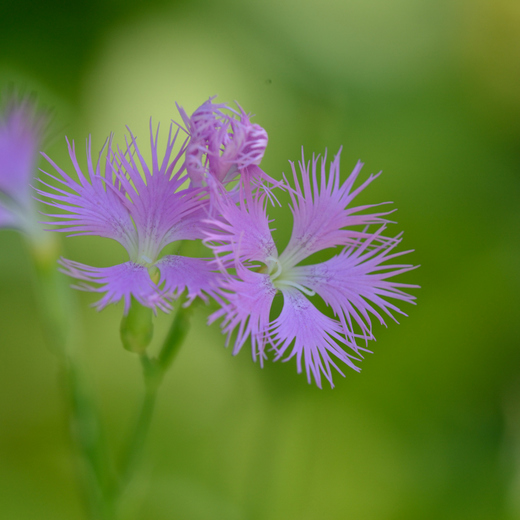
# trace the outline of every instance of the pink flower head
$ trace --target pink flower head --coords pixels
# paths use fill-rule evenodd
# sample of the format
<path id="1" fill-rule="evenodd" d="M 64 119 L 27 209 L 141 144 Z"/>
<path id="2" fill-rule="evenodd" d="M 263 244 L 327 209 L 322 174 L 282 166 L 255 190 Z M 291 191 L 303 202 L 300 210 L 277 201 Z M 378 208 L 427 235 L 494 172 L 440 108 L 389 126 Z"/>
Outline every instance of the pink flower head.
<path id="1" fill-rule="evenodd" d="M 226 185 L 241 176 L 252 179 L 273 181 L 258 166 L 262 160 L 268 141 L 267 133 L 261 126 L 251 123 L 248 114 L 238 105 L 240 112 L 235 111 L 226 105 L 213 103 L 214 97 L 203 103 L 189 118 L 182 107 L 177 106 L 190 137 L 186 151 L 186 169 L 193 186 L 198 187 L 205 186 Z"/>
<path id="2" fill-rule="evenodd" d="M 0 227 L 15 227 L 29 232 L 37 225 L 36 210 L 30 187 L 36 172 L 36 165 L 39 151 L 47 118 L 43 113 L 37 111 L 34 101 L 29 98 L 17 99 L 12 97 L 7 103 L 4 113 L 0 115 Z"/>
<path id="3" fill-rule="evenodd" d="M 84 174 L 77 162 L 74 144 L 68 143 L 69 152 L 78 180 L 74 179 L 44 155 L 58 173 L 58 177 L 46 174 L 59 184 L 57 188 L 41 181 L 47 188 L 37 190 L 47 204 L 68 213 L 50 214 L 56 221 L 45 223 L 59 226 L 56 230 L 75 235 L 96 235 L 117 240 L 127 251 L 131 260 L 123 264 L 102 268 L 91 267 L 62 258 L 61 264 L 65 273 L 83 282 L 77 288 L 103 293 L 103 298 L 96 304 L 100 310 L 108 304 L 124 299 L 126 313 L 133 297 L 142 305 L 167 311 L 171 308 L 170 301 L 186 289 L 189 303 L 197 296 L 206 299 L 205 294 L 213 295 L 217 275 L 211 271 L 210 261 L 173 255 L 160 256 L 164 246 L 176 241 L 202 238 L 202 220 L 206 215 L 203 199 L 204 190 L 191 188 L 181 189 L 185 180 L 184 167 L 179 161 L 185 150 L 185 142 L 177 155 L 172 156 L 177 133 L 173 136 L 171 126 L 165 153 L 160 163 L 158 153 L 158 127 L 155 137 L 150 127 L 152 160 L 150 166 L 144 159 L 130 131 L 130 142 L 124 150 L 113 151 L 111 142 L 105 145 L 95 166 L 92 161 L 90 138 L 87 144 L 87 157 L 88 175 Z M 102 154 L 106 147 L 107 151 L 102 169 Z"/>
<path id="4" fill-rule="evenodd" d="M 242 200 L 237 206 L 229 197 L 221 203 L 222 219 L 213 219 L 205 241 L 222 261 L 235 260 L 235 274 L 228 273 L 224 283 L 225 299 L 218 297 L 222 308 L 210 317 L 210 322 L 223 317 L 222 328 L 229 338 L 236 331 L 233 354 L 237 354 L 249 337 L 251 341 L 253 358 L 263 361 L 266 357 L 266 346 L 271 345 L 276 361 L 286 354 L 286 359 L 296 358 L 299 373 L 305 365 L 308 381 L 314 379 L 320 388 L 322 374 L 333 387 L 331 366 L 343 375 L 334 358 L 359 371 L 353 361 L 360 360 L 368 340 L 374 339 L 369 315 L 375 316 L 383 325 L 385 315 L 395 320 L 393 313 L 405 314 L 387 298 L 413 303 L 414 297 L 401 290 L 417 286 L 388 281 L 393 276 L 411 270 L 414 266 L 394 263 L 394 259 L 409 252 L 394 252 L 402 237 L 388 238 L 382 235 L 388 222 L 384 217 L 390 213 L 372 210 L 378 205 L 350 207 L 354 198 L 379 175 L 373 175 L 354 190 L 354 185 L 363 164 L 359 162 L 345 182 L 340 184 L 340 152 L 326 171 L 326 156 L 318 168 L 318 157 L 306 164 L 303 156 L 300 164 L 301 180 L 291 162 L 295 189 L 290 191 L 294 224 L 289 244 L 280 255 L 272 237 L 266 210 L 266 194 L 253 193 L 245 187 Z M 323 262 L 301 266 L 302 261 L 319 251 L 330 248 L 341 248 L 338 254 Z M 273 319 L 270 314 L 273 301 L 277 293 L 283 294 L 283 305 L 280 315 Z M 333 310 L 334 318 L 327 317 L 314 305 L 315 297 L 319 297 Z M 378 225 L 376 232 L 369 232 L 369 225 Z M 360 338 L 365 347 L 357 345 Z"/>

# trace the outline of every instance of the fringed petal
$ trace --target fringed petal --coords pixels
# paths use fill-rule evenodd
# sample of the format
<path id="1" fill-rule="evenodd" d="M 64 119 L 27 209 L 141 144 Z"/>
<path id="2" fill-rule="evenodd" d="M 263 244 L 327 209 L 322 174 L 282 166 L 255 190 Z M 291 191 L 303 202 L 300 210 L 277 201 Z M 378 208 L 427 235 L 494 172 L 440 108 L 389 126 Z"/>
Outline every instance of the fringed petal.
<path id="1" fill-rule="evenodd" d="M 281 314 L 271 323 L 270 332 L 276 354 L 275 361 L 281 358 L 292 345 L 292 349 L 285 361 L 296 356 L 298 374 L 302 372 L 302 361 L 306 371 L 308 382 L 316 381 L 317 386 L 321 388 L 321 375 L 323 374 L 333 388 L 331 367 L 335 368 L 340 374 L 344 375 L 333 360 L 332 355 L 356 371 L 361 370 L 351 361 L 360 359 L 345 351 L 341 345 L 346 345 L 359 355 L 359 348 L 355 344 L 351 344 L 342 336 L 342 329 L 339 323 L 321 313 L 299 290 L 292 288 L 283 289 L 284 303 Z"/>
<path id="2" fill-rule="evenodd" d="M 96 268 L 62 258 L 60 262 L 62 272 L 72 277 L 87 283 L 80 283 L 73 288 L 105 294 L 95 305 L 99 311 L 109 304 L 124 300 L 124 312 L 127 313 L 130 307 L 132 297 L 142 305 L 151 308 L 156 312 L 157 308 L 165 312 L 171 311 L 171 306 L 163 293 L 153 282 L 146 267 L 133 262 L 129 262 L 105 268 Z"/>
<path id="3" fill-rule="evenodd" d="M 86 176 L 77 162 L 74 142 L 67 141 L 69 152 L 78 180 L 73 179 L 44 154 L 43 155 L 58 173 L 58 177 L 42 172 L 58 183 L 58 187 L 41 181 L 42 185 L 46 187 L 36 189 L 37 193 L 43 198 L 45 203 L 67 213 L 47 214 L 55 220 L 43 223 L 57 226 L 56 231 L 66 232 L 70 235 L 95 235 L 114 239 L 123 245 L 132 259 L 137 251 L 137 234 L 127 207 L 128 201 L 116 171 L 114 159 L 108 140 L 100 153 L 95 169 L 92 162 L 90 137 L 87 144 L 87 157 L 88 167 Z M 103 171 L 101 170 L 102 154 L 107 149 Z"/>
<path id="4" fill-rule="evenodd" d="M 222 262 L 245 261 L 256 261 L 268 264 L 270 259 L 278 256 L 276 246 L 272 237 L 266 210 L 266 195 L 259 192 L 254 193 L 246 186 L 243 191 L 244 195 L 240 197 L 238 206 L 226 192 L 221 193 L 218 209 L 221 217 L 209 220 L 208 224 L 209 228 L 206 232 L 205 244 L 212 249 Z"/>
<path id="5" fill-rule="evenodd" d="M 291 271 L 291 280 L 316 292 L 332 309 L 342 324 L 344 332 L 352 341 L 361 335 L 355 332 L 356 326 L 365 340 L 373 339 L 370 314 L 376 317 L 381 324 L 386 324 L 382 316 L 386 315 L 397 321 L 391 312 L 406 315 L 395 305 L 387 301 L 387 297 L 414 304 L 415 297 L 406 293 L 403 289 L 417 288 L 419 286 L 388 281 L 388 278 L 417 268 L 409 264 L 388 264 L 387 262 L 410 252 L 393 252 L 401 240 L 400 236 L 391 243 L 381 243 L 378 238 L 384 228 L 382 228 L 368 239 L 360 240 L 329 260 L 320 264 L 294 267 Z M 382 315 L 375 307 L 383 311 Z"/>
<path id="6" fill-rule="evenodd" d="M 59 226 L 57 230 L 76 235 L 88 234 L 112 238 L 120 242 L 127 250 L 131 259 L 140 262 L 153 262 L 166 245 L 176 240 L 203 238 L 202 221 L 207 217 L 206 202 L 202 200 L 203 190 L 182 187 L 186 179 L 183 165 L 179 161 L 185 151 L 185 142 L 174 157 L 173 152 L 178 130 L 174 135 L 171 126 L 164 156 L 159 161 L 158 146 L 158 126 L 155 136 L 150 125 L 150 142 L 152 154 L 151 166 L 145 161 L 137 144 L 135 136 L 130 131 L 130 141 L 125 149 L 118 148 L 115 154 L 111 147 L 111 142 L 104 144 L 107 149 L 104 172 L 100 167 L 102 151 L 95 169 L 92 163 L 90 139 L 87 147 L 88 175 L 84 175 L 77 162 L 74 146 L 69 144 L 69 152 L 79 181 L 74 180 L 47 158 L 60 177 L 47 175 L 59 183 L 58 187 L 42 182 L 45 187 L 37 190 L 47 204 L 68 213 L 64 214 L 49 214 L 55 221 L 45 223 Z"/>
<path id="7" fill-rule="evenodd" d="M 234 356 L 239 352 L 249 337 L 251 341 L 253 361 L 259 359 L 262 366 L 266 356 L 265 347 L 269 340 L 268 336 L 269 324 L 269 314 L 276 290 L 272 284 L 268 275 L 250 271 L 239 265 L 237 269 L 237 277 L 229 277 L 222 285 L 226 291 L 225 295 L 226 301 L 221 298 L 216 297 L 222 307 L 209 317 L 209 323 L 213 323 L 216 319 L 224 318 L 221 324 L 222 332 L 227 334 L 227 344 L 229 344 L 232 334 L 236 330 L 236 337 L 234 343 L 233 352 Z"/>
<path id="8" fill-rule="evenodd" d="M 387 222 L 383 217 L 392 211 L 358 214 L 365 210 L 374 208 L 380 204 L 349 208 L 348 206 L 359 193 L 380 175 L 372 175 L 355 190 L 353 186 L 364 163 L 359 162 L 345 182 L 340 185 L 340 150 L 330 165 L 329 174 L 326 169 L 326 155 L 322 158 L 320 171 L 318 175 L 318 164 L 319 156 L 306 164 L 302 153 L 302 160 L 299 164 L 301 175 L 301 184 L 294 164 L 291 163 L 295 190 L 290 191 L 294 224 L 292 234 L 288 245 L 280 259 L 286 266 L 293 266 L 317 251 L 349 244 L 361 237 L 369 237 L 368 233 L 345 228 L 353 226 L 367 226 L 371 224 L 381 224 Z"/>
<path id="9" fill-rule="evenodd" d="M 187 293 L 187 307 L 197 296 L 207 302 L 208 296 L 213 297 L 220 291 L 219 287 L 222 276 L 220 272 L 214 272 L 215 266 L 215 262 L 209 260 L 172 255 L 169 255 L 162 258 L 156 265 L 160 271 L 160 278 L 159 285 L 163 293 L 170 299 L 177 299 L 186 289 Z"/>
<path id="10" fill-rule="evenodd" d="M 163 159 L 159 163 L 158 152 L 158 126 L 155 136 L 150 125 L 150 143 L 152 154 L 151 166 L 145 161 L 137 144 L 136 139 L 130 131 L 130 141 L 125 151 L 118 149 L 118 176 L 131 202 L 126 205 L 133 219 L 138 237 L 139 248 L 138 259 L 142 255 L 155 258 L 166 245 L 177 240 L 202 238 L 203 221 L 207 216 L 206 202 L 202 200 L 205 190 L 182 187 L 186 180 L 184 165 L 179 162 L 186 149 L 186 142 L 184 142 L 177 154 L 173 156 L 174 145 L 179 131 L 174 134 L 171 125 Z"/>

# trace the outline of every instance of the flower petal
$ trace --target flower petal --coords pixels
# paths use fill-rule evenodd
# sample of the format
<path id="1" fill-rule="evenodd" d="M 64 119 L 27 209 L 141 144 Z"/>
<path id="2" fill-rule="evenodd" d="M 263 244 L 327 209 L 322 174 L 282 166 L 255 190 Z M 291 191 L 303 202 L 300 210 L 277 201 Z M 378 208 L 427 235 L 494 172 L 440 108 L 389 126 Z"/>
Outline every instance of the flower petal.
<path id="1" fill-rule="evenodd" d="M 323 374 L 333 388 L 331 366 L 335 368 L 340 374 L 344 375 L 331 358 L 331 354 L 357 371 L 361 370 L 353 364 L 352 359 L 358 360 L 360 359 L 344 351 L 338 342 L 350 347 L 359 354 L 357 346 L 348 342 L 342 335 L 342 328 L 339 322 L 324 315 L 298 290 L 294 288 L 283 288 L 282 292 L 284 297 L 284 303 L 281 314 L 272 323 L 270 329 L 272 336 L 272 342 L 276 352 L 275 361 L 281 358 L 289 347 L 293 344 L 291 353 L 285 361 L 296 355 L 298 373 L 302 373 L 302 358 L 305 367 L 309 384 L 313 377 L 317 385 L 321 389 L 321 374 Z"/>
<path id="2" fill-rule="evenodd" d="M 159 285 L 168 298 L 177 298 L 185 290 L 187 290 L 187 300 L 186 305 L 189 305 L 193 300 L 197 296 L 207 302 L 209 296 L 213 297 L 218 291 L 221 275 L 212 271 L 214 264 L 213 260 L 209 261 L 204 259 L 187 257 L 172 255 L 168 255 L 159 260 L 156 264 L 160 271 L 160 278 Z"/>
<path id="3" fill-rule="evenodd" d="M 318 157 L 312 159 L 312 169 L 309 161 L 306 166 L 302 150 L 302 160 L 299 164 L 301 175 L 301 186 L 293 162 L 291 165 L 296 189 L 290 193 L 292 201 L 292 209 L 294 224 L 290 241 L 280 260 L 286 267 L 291 267 L 317 251 L 341 245 L 347 245 L 357 238 L 369 236 L 364 232 L 345 228 L 351 226 L 366 226 L 370 224 L 379 224 L 388 222 L 381 217 L 392 212 L 381 212 L 365 214 L 359 214 L 361 211 L 372 208 L 381 204 L 348 208 L 348 206 L 359 193 L 380 174 L 373 175 L 354 191 L 353 186 L 363 165 L 360 161 L 345 182 L 340 185 L 340 150 L 331 163 L 329 173 L 326 172 L 326 155 L 322 158 L 319 179 L 317 169 Z"/>
<path id="4" fill-rule="evenodd" d="M 20 100 L 13 98 L 8 100 L 5 112 L 0 118 L 0 191 L 20 205 L 25 208 L 33 206 L 30 186 L 35 173 L 39 150 L 47 118 L 46 114 L 37 111 L 34 101 L 30 98 L 24 98 Z"/>
<path id="5" fill-rule="evenodd" d="M 133 262 L 129 262 L 105 268 L 96 268 L 62 258 L 59 263 L 63 267 L 62 272 L 74 278 L 87 282 L 73 287 L 82 290 L 105 293 L 102 299 L 94 305 L 99 311 L 109 304 L 124 300 L 124 312 L 127 313 L 130 307 L 132 297 L 136 299 L 141 305 L 151 307 L 154 311 L 158 308 L 167 313 L 171 307 L 164 295 L 152 281 L 146 267 Z M 99 287 L 91 285 L 91 283 L 99 285 Z"/>
<path id="6" fill-rule="evenodd" d="M 155 137 L 150 126 L 150 136 L 152 156 L 151 167 L 146 163 L 137 145 L 135 137 L 130 131 L 130 144 L 114 153 L 109 142 L 105 163 L 105 172 L 100 172 L 101 153 L 95 170 L 92 164 L 90 138 L 87 150 L 88 176 L 84 175 L 77 162 L 74 147 L 69 144 L 69 152 L 80 182 L 75 181 L 49 159 L 61 178 L 49 176 L 74 192 L 72 193 L 45 183 L 50 191 L 37 190 L 46 200 L 48 205 L 67 211 L 69 215 L 51 214 L 58 221 L 49 223 L 60 227 L 59 231 L 103 236 L 117 240 L 126 248 L 133 261 L 153 262 L 165 245 L 177 240 L 202 238 L 202 221 L 208 215 L 204 208 L 205 202 L 201 201 L 202 191 L 198 189 L 180 189 L 185 180 L 183 166 L 178 163 L 185 150 L 184 144 L 177 155 L 172 158 L 173 149 L 178 132 L 173 136 L 171 125 L 166 150 L 161 162 L 158 157 L 158 127 Z"/>
<path id="7" fill-rule="evenodd" d="M 17 225 L 17 221 L 14 214 L 6 208 L 4 207 L 0 204 L 0 228 L 5 227 L 14 227 Z"/>
<path id="8" fill-rule="evenodd" d="M 354 323 L 361 329 L 362 336 L 365 340 L 373 339 L 369 313 L 376 316 L 381 324 L 385 324 L 383 317 L 374 306 L 379 307 L 382 311 L 396 321 L 391 311 L 405 315 L 396 305 L 388 302 L 385 298 L 391 298 L 414 304 L 415 297 L 404 292 L 402 288 L 415 288 L 419 286 L 388 281 L 390 277 L 415 269 L 411 264 L 386 264 L 384 263 L 409 252 L 391 253 L 401 241 L 400 236 L 391 244 L 378 243 L 383 227 L 368 239 L 346 248 L 338 255 L 321 264 L 293 267 L 290 279 L 316 292 L 331 307 L 343 326 L 344 332 L 352 341 L 359 336 L 354 331 Z"/>
<path id="9" fill-rule="evenodd" d="M 74 142 L 67 141 L 70 156 L 78 178 L 78 182 L 69 176 L 46 155 L 42 154 L 58 173 L 59 178 L 44 172 L 45 174 L 73 192 L 39 181 L 49 190 L 41 189 L 36 190 L 46 204 L 69 213 L 62 214 L 46 214 L 56 220 L 44 223 L 58 226 L 57 231 L 66 232 L 72 235 L 95 235 L 114 239 L 123 245 L 132 258 L 137 248 L 137 237 L 134 225 L 126 207 L 127 201 L 124 190 L 115 173 L 114 159 L 111 149 L 111 143 L 107 142 L 101 151 L 95 169 L 92 162 L 90 137 L 87 143 L 87 152 L 88 174 L 84 175 L 77 161 Z M 103 174 L 100 165 L 103 153 L 108 143 L 108 147 Z"/>
<path id="10" fill-rule="evenodd" d="M 154 260 L 166 245 L 177 240 L 202 238 L 202 221 L 207 217 L 206 202 L 201 200 L 204 190 L 182 187 L 185 181 L 184 166 L 179 162 L 186 149 L 184 142 L 176 156 L 172 156 L 175 143 L 179 131 L 173 134 L 171 125 L 163 159 L 159 163 L 158 152 L 158 126 L 155 136 L 150 125 L 150 143 L 152 155 L 151 165 L 146 164 L 134 136 L 129 129 L 131 141 L 126 150 L 118 149 L 117 157 L 119 164 L 117 175 L 129 199 L 126 205 L 135 225 L 138 237 L 138 258 L 144 255 Z"/>
<path id="11" fill-rule="evenodd" d="M 245 195 L 241 197 L 238 206 L 226 192 L 221 193 L 218 210 L 222 218 L 208 220 L 210 229 L 206 231 L 206 238 L 204 242 L 217 256 L 222 255 L 220 258 L 224 263 L 232 261 L 259 261 L 265 263 L 269 263 L 269 257 L 278 257 L 277 250 L 269 226 L 269 221 L 266 211 L 266 196 L 257 191 L 254 195 L 247 185 L 243 191 Z"/>
<path id="12" fill-rule="evenodd" d="M 228 302 L 217 297 L 222 308 L 209 317 L 208 323 L 212 323 L 216 320 L 223 317 L 223 321 L 221 325 L 222 332 L 227 334 L 227 344 L 229 344 L 230 338 L 234 330 L 238 328 L 233 350 L 234 355 L 238 353 L 248 338 L 251 338 L 252 354 L 254 362 L 259 357 L 261 365 L 265 357 L 265 346 L 268 341 L 269 314 L 273 299 L 277 291 L 272 284 L 268 275 L 250 271 L 239 265 L 237 269 L 237 277 L 229 277 L 222 285 L 226 291 L 225 296 Z"/>
<path id="13" fill-rule="evenodd" d="M 258 166 L 263 158 L 268 142 L 268 135 L 264 128 L 257 124 L 252 124 L 247 113 L 239 106 L 240 112 L 240 119 L 231 119 L 230 124 L 232 135 L 221 157 L 221 163 L 235 164 L 239 171 L 251 166 Z M 227 180 L 224 177 L 223 182 Z"/>

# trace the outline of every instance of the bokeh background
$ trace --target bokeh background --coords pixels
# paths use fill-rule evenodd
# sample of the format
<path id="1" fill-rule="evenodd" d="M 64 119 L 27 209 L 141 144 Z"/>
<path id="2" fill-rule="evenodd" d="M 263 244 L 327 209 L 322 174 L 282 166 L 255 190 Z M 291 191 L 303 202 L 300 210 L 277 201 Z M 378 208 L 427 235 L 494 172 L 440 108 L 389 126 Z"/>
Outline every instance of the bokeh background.
<path id="1" fill-rule="evenodd" d="M 415 248 L 411 261 L 422 266 L 402 280 L 420 284 L 417 306 L 404 309 L 410 316 L 387 328 L 376 326 L 377 341 L 358 374 L 351 370 L 335 378 L 335 389 L 310 387 L 291 361 L 259 367 L 252 362 L 248 348 L 233 358 L 217 326 L 204 326 L 209 309 L 198 307 L 190 335 L 163 386 L 147 452 L 148 462 L 136 482 L 127 509 L 128 519 L 237 520 L 320 519 L 385 520 L 495 520 L 520 518 L 520 349 L 518 320 L 520 279 L 520 3 L 516 0 L 225 0 L 221 1 L 111 0 L 33 2 L 0 0 L 0 88 L 14 85 L 36 95 L 55 114 L 45 150 L 61 165 L 69 165 L 64 136 L 75 139 L 79 148 L 90 133 L 96 150 L 111 131 L 122 141 L 126 125 L 146 140 L 150 116 L 165 127 L 177 116 L 175 100 L 190 112 L 213 94 L 222 102 L 238 101 L 269 132 L 270 142 L 262 167 L 278 179 L 302 153 L 336 152 L 341 144 L 344 179 L 360 157 L 365 162 L 364 175 L 383 169 L 383 175 L 363 193 L 362 202 L 393 201 L 398 209 L 394 233 L 405 229 L 403 248 Z M 82 519 L 83 509 L 74 474 L 57 362 L 43 344 L 31 266 L 23 240 L 14 231 L 0 230 L 0 517 L 7 519 Z M 99 314 L 89 306 L 96 296 L 79 293 L 78 306 L 84 334 L 82 352 L 112 445 L 120 444 L 142 393 L 138 361 L 119 346 L 118 329 L 122 306 L 111 306 Z M 67 258 L 103 267 L 124 259 L 124 251 L 115 243 L 91 237 L 62 240 Z M 287 210 L 272 210 L 281 244 L 288 239 L 292 220 Z M 170 318 L 162 314 L 155 323 L 157 343 L 167 330 Z"/>

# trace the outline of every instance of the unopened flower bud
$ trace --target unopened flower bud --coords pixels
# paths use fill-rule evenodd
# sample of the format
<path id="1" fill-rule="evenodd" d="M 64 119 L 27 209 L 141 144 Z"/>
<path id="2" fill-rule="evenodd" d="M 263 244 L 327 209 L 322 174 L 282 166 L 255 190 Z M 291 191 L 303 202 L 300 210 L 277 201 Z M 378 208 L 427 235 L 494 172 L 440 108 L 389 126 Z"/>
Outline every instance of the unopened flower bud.
<path id="1" fill-rule="evenodd" d="M 141 354 L 145 352 L 153 337 L 153 324 L 152 320 L 153 310 L 140 304 L 133 298 L 128 312 L 122 319 L 120 329 L 121 340 L 125 349 L 134 353 Z"/>

